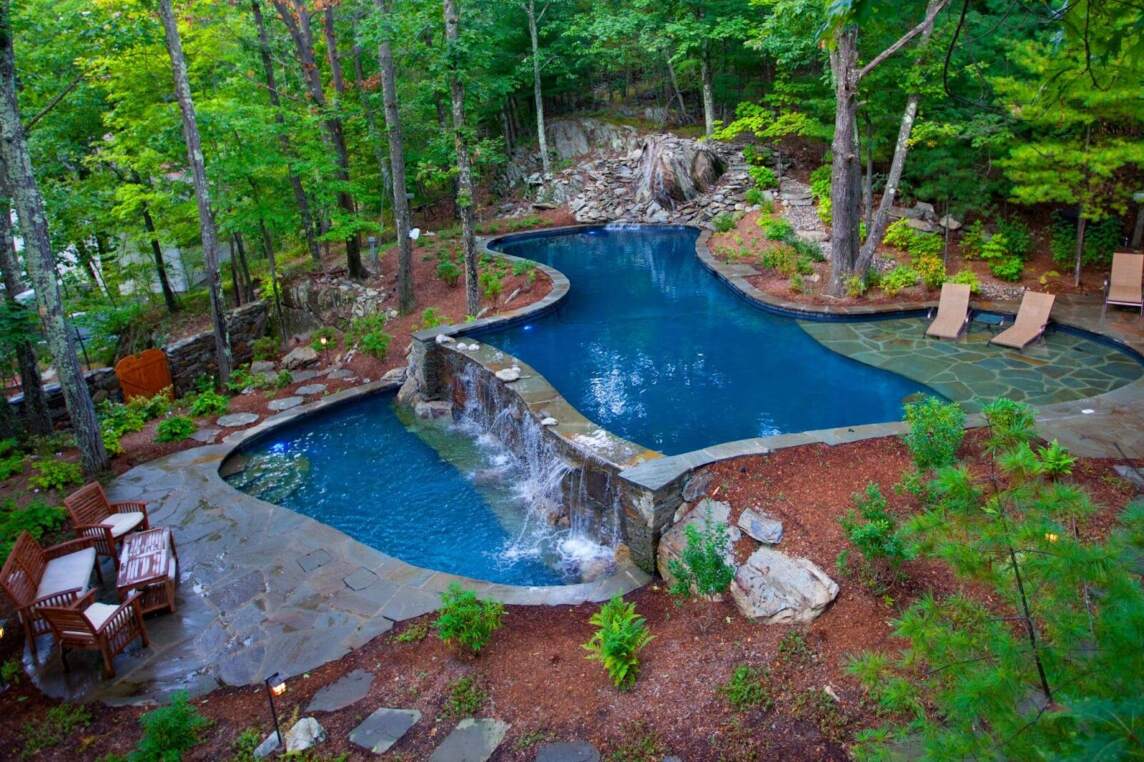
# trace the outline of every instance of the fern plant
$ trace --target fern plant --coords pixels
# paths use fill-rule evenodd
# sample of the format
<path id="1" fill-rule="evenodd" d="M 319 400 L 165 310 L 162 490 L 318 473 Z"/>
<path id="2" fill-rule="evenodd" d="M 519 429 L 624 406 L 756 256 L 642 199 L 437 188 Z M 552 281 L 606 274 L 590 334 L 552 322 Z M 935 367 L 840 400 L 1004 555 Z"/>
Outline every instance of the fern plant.
<path id="1" fill-rule="evenodd" d="M 645 618 L 636 613 L 634 604 L 625 602 L 620 596 L 615 596 L 590 618 L 590 623 L 596 626 L 597 631 L 583 647 L 589 652 L 588 659 L 602 664 L 616 687 L 621 690 L 627 690 L 633 686 L 638 676 L 639 664 L 638 654 L 653 638 L 647 627 Z"/>

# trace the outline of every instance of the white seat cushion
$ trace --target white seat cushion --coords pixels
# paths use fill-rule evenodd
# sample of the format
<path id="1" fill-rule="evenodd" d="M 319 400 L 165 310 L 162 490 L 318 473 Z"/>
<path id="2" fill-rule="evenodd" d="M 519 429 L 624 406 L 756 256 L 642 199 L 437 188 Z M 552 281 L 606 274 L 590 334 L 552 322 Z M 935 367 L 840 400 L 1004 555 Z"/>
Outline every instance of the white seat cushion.
<path id="1" fill-rule="evenodd" d="M 97 602 L 92 604 L 83 611 L 84 615 L 91 625 L 93 630 L 98 630 L 111 616 L 118 609 L 117 605 L 106 604 Z M 82 637 L 91 634 L 84 632 L 77 632 L 70 630 L 64 630 L 62 634 L 77 637 Z"/>
<path id="2" fill-rule="evenodd" d="M 96 550 L 90 547 L 50 560 L 47 564 L 36 595 L 40 598 L 70 589 L 77 588 L 83 593 L 88 589 L 91 574 L 94 567 L 96 556 Z"/>
<path id="3" fill-rule="evenodd" d="M 112 514 L 103 519 L 100 523 L 111 527 L 111 531 L 112 537 L 117 539 L 141 524 L 145 515 L 141 512 L 127 512 L 125 513 Z"/>

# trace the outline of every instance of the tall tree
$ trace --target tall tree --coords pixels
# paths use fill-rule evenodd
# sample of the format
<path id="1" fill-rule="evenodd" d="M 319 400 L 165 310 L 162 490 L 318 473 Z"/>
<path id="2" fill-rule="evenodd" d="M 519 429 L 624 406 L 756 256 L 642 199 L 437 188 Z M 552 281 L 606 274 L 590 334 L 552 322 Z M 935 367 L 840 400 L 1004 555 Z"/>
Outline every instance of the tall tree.
<path id="1" fill-rule="evenodd" d="M 382 32 L 378 50 L 384 109 L 384 117 L 387 131 L 392 181 L 393 205 L 398 248 L 398 285 L 400 310 L 405 314 L 414 308 L 414 288 L 412 266 L 412 242 L 409 235 L 411 225 L 409 203 L 406 193 L 406 172 L 403 135 L 397 96 L 396 74 L 392 49 L 393 19 L 391 0 L 377 0 L 377 6 L 384 18 L 385 26 Z"/>
<path id="2" fill-rule="evenodd" d="M 279 144 L 284 155 L 294 160 L 297 156 L 286 128 L 271 51 L 268 34 L 262 13 L 260 0 L 251 0 L 252 13 L 258 36 L 260 56 L 269 99 L 274 112 Z M 298 172 L 291 163 L 287 161 L 287 174 L 299 213 L 302 230 L 308 252 L 315 263 L 320 262 L 320 252 L 309 202 Z"/>
<path id="3" fill-rule="evenodd" d="M 547 176 L 551 171 L 551 161 L 548 151 L 546 133 L 541 75 L 541 67 L 538 26 L 549 6 L 547 2 L 537 14 L 535 0 L 527 0 L 524 4 L 528 22 L 531 46 L 531 53 L 533 77 L 533 86 L 538 136 L 538 144 L 542 162 L 543 173 Z"/>
<path id="4" fill-rule="evenodd" d="M 186 61 L 171 0 L 159 0 L 159 13 L 164 29 L 167 49 L 171 62 L 176 96 L 182 116 L 183 130 L 196 198 L 212 320 L 212 326 L 219 385 L 225 385 L 230 376 L 231 362 L 225 315 L 225 307 L 222 300 L 219 271 L 218 236 L 210 203 L 208 182 L 194 104 L 189 84 Z"/>
<path id="5" fill-rule="evenodd" d="M 347 268 L 352 278 L 364 279 L 367 275 L 361 261 L 360 244 L 356 221 L 356 205 L 349 188 L 350 180 L 349 157 L 343 122 L 335 109 L 330 109 L 324 92 L 320 68 L 316 59 L 311 26 L 311 13 L 304 0 L 273 0 L 274 5 L 287 28 L 294 46 L 309 99 L 314 107 L 324 115 L 323 124 L 327 138 L 335 154 L 339 187 L 337 191 L 338 206 L 345 218 L 341 223 L 350 228 L 345 238 Z M 340 67 L 336 72 L 335 87 L 341 79 Z M 336 51 L 331 51 L 331 61 L 336 61 Z"/>
<path id="6" fill-rule="evenodd" d="M 446 54 L 448 66 L 457 170 L 457 203 L 462 223 L 467 314 L 472 315 L 478 314 L 480 306 L 474 224 L 474 194 L 465 115 L 465 90 L 461 75 L 462 51 L 459 35 L 459 17 L 456 0 L 443 0 L 446 36 Z"/>
<path id="7" fill-rule="evenodd" d="M 109 464 L 93 402 L 76 351 L 75 332 L 65 317 L 55 269 L 55 262 L 44 204 L 32 167 L 19 109 L 9 0 L 0 0 L 0 149 L 8 182 L 20 221 L 27 255 L 26 262 L 35 287 L 48 344 L 53 354 L 66 405 L 86 472 L 91 475 L 105 471 Z"/>

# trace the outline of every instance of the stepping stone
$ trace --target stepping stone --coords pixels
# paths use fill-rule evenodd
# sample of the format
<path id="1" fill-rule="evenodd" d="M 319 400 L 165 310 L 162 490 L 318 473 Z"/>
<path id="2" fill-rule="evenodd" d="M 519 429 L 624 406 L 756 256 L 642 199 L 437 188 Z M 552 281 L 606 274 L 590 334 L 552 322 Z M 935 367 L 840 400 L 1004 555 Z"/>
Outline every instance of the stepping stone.
<path id="1" fill-rule="evenodd" d="M 273 400 L 268 403 L 268 409 L 275 411 L 283 411 L 297 406 L 303 403 L 303 398 L 299 396 L 290 396 Z"/>
<path id="2" fill-rule="evenodd" d="M 368 587 L 377 580 L 377 575 L 373 572 L 363 567 L 360 567 L 350 574 L 343 578 L 343 582 L 350 590 L 359 591 Z"/>
<path id="3" fill-rule="evenodd" d="M 216 422 L 218 426 L 226 428 L 247 426 L 259 420 L 259 415 L 254 413 L 243 412 L 224 415 L 218 418 Z"/>
<path id="4" fill-rule="evenodd" d="M 484 762 L 489 759 L 503 739 L 509 727 L 508 723 L 495 719 L 478 719 L 467 718 L 459 722 L 457 726 L 434 751 L 430 758 L 430 762 Z"/>
<path id="5" fill-rule="evenodd" d="M 368 694 L 374 678 L 373 674 L 364 670 L 358 669 L 347 674 L 333 683 L 324 687 L 317 692 L 305 709 L 305 713 L 320 712 L 330 712 L 342 709 L 359 701 Z"/>
<path id="6" fill-rule="evenodd" d="M 195 431 L 191 436 L 191 438 L 196 441 L 204 443 L 209 443 L 213 441 L 215 436 L 219 433 L 220 429 L 214 428 L 205 428 Z"/>
<path id="7" fill-rule="evenodd" d="M 293 370 L 291 374 L 292 383 L 299 383 L 309 381 L 316 378 L 320 375 L 318 371 L 310 370 Z"/>
<path id="8" fill-rule="evenodd" d="M 545 744 L 539 748 L 536 758 L 536 762 L 599 762 L 601 756 L 597 749 L 589 743 L 581 741 L 563 742 Z"/>
<path id="9" fill-rule="evenodd" d="M 328 377 L 332 379 L 350 380 L 356 378 L 355 373 L 351 370 L 344 368 L 337 368 L 328 372 Z"/>
<path id="10" fill-rule="evenodd" d="M 379 755 L 384 753 L 403 737 L 406 732 L 421 719 L 421 712 L 414 710 L 384 708 L 377 709 L 350 732 L 349 741 L 353 744 Z"/>
<path id="11" fill-rule="evenodd" d="M 275 363 L 271 361 L 256 361 L 251 363 L 250 370 L 251 374 L 273 373 L 275 369 Z"/>
<path id="12" fill-rule="evenodd" d="M 326 391 L 327 387 L 325 384 L 314 384 L 302 386 L 296 389 L 296 394 L 306 396 L 320 394 Z"/>

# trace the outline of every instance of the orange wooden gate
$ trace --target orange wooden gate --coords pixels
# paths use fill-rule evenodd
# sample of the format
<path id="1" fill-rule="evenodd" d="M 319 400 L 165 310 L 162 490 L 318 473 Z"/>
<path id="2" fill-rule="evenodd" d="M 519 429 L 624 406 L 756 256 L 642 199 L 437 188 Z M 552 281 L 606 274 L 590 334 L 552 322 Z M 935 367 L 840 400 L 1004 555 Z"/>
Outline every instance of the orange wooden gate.
<path id="1" fill-rule="evenodd" d="M 152 397 L 172 385 L 172 381 L 166 355 L 161 349 L 152 348 L 135 355 L 126 356 L 116 364 L 115 371 L 125 400 L 129 401 L 136 397 Z"/>

